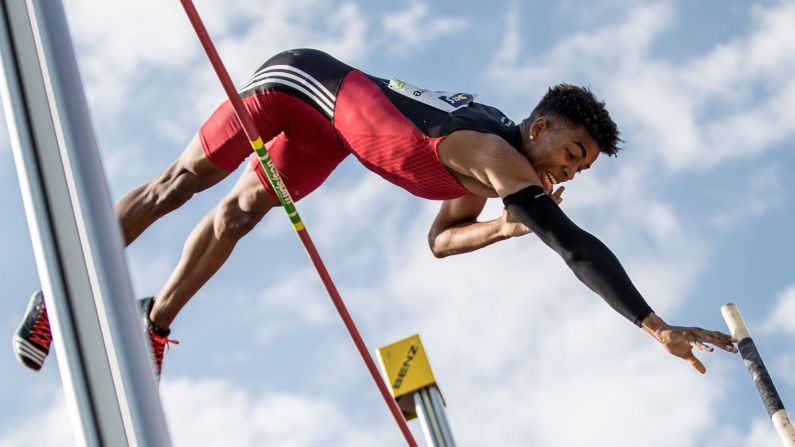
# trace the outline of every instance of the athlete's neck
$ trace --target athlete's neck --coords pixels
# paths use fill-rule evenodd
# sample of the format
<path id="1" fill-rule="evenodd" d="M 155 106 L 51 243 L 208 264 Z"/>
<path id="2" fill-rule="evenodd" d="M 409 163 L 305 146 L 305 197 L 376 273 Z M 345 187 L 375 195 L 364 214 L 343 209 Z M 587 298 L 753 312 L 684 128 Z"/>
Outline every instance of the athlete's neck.
<path id="1" fill-rule="evenodd" d="M 521 143 L 521 152 L 525 157 L 529 159 L 530 149 L 532 142 L 530 138 L 531 129 L 532 123 L 527 117 L 519 124 Z"/>

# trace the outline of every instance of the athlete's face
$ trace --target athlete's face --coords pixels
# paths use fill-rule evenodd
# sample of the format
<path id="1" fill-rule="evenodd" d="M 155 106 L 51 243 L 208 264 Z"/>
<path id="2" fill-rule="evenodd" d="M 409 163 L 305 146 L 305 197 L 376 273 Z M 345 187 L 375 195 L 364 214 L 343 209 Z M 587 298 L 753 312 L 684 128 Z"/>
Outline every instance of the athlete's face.
<path id="1" fill-rule="evenodd" d="M 524 143 L 529 160 L 536 170 L 542 181 L 544 189 L 551 193 L 555 184 L 559 184 L 573 179 L 575 175 L 590 168 L 597 158 L 600 152 L 598 145 L 591 135 L 581 126 L 571 127 L 554 123 L 542 117 L 534 121 Z"/>

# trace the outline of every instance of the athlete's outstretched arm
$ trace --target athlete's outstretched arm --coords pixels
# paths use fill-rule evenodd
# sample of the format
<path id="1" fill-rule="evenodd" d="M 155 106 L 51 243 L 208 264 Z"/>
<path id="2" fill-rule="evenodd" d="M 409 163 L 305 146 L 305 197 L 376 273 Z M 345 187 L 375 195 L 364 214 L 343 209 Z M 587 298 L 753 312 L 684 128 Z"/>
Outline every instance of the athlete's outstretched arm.
<path id="1" fill-rule="evenodd" d="M 542 241 L 560 255 L 579 280 L 605 299 L 609 305 L 622 315 L 639 326 L 652 310 L 634 286 L 618 260 L 608 248 L 598 239 L 580 228 L 569 219 L 540 186 L 531 185 L 521 190 L 505 196 L 503 201 L 507 208 L 518 220 L 534 230 Z"/>
<path id="2" fill-rule="evenodd" d="M 655 314 L 634 286 L 618 260 L 602 242 L 573 223 L 560 209 L 540 186 L 531 185 L 516 192 L 504 196 L 503 201 L 510 212 L 520 221 L 532 229 L 543 242 L 558 253 L 581 281 L 599 295 L 618 312 L 644 329 L 662 344 L 667 351 L 686 360 L 697 370 L 703 374 L 707 370 L 692 352 L 693 348 L 710 352 L 714 349 L 705 343 L 710 343 L 730 352 L 737 352 L 729 335 L 716 331 L 709 331 L 699 328 L 669 326 Z"/>
<path id="3" fill-rule="evenodd" d="M 672 354 L 684 359 L 700 372 L 705 373 L 704 365 L 691 353 L 693 348 L 709 351 L 714 350 L 705 343 L 710 343 L 730 352 L 736 352 L 732 338 L 724 333 L 697 328 L 670 326 L 655 314 L 634 286 L 618 260 L 608 248 L 594 236 L 586 232 L 569 220 L 542 187 L 537 174 L 530 163 L 508 144 L 495 139 L 480 138 L 479 147 L 473 147 L 463 144 L 453 153 L 443 154 L 453 160 L 447 165 L 462 169 L 469 176 L 494 189 L 502 199 L 509 212 L 532 231 L 548 246 L 558 253 L 581 281 L 600 296 L 612 307 L 631 321 L 642 327 Z"/>

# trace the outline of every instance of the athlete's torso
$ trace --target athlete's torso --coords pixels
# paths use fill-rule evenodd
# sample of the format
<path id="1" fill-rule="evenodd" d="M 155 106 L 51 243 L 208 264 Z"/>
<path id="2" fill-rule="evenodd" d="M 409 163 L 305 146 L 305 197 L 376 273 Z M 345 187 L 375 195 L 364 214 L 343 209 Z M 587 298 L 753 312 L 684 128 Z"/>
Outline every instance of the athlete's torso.
<path id="1" fill-rule="evenodd" d="M 441 110 L 415 99 L 411 93 L 403 94 L 390 87 L 390 81 L 363 73 L 318 50 L 300 49 L 280 53 L 267 61 L 244 90 L 244 94 L 256 94 L 264 90 L 282 91 L 299 97 L 328 118 L 345 146 L 370 170 L 417 196 L 430 199 L 445 200 L 469 195 L 473 192 L 455 178 L 439 159 L 437 149 L 440 142 L 454 131 L 468 130 L 497 135 L 519 150 L 521 142 L 519 128 L 498 109 L 469 100 L 456 105 L 456 110 Z M 437 93 L 418 89 L 426 98 Z M 458 95 L 443 97 L 454 104 Z M 285 66 L 293 67 L 285 74 Z"/>
<path id="2" fill-rule="evenodd" d="M 437 151 L 438 144 L 451 133 L 460 130 L 469 130 L 498 135 L 514 147 L 520 147 L 520 133 L 518 127 L 496 108 L 474 102 L 452 111 L 440 110 L 389 88 L 389 81 L 354 70 L 346 76 L 338 92 L 334 123 L 341 136 L 349 144 L 350 149 L 367 168 L 416 195 L 424 198 L 446 200 L 468 195 L 473 193 L 451 174 L 440 160 Z"/>
<path id="3" fill-rule="evenodd" d="M 389 87 L 390 81 L 372 76 L 368 77 L 376 84 L 391 103 L 422 132 L 431 138 L 444 137 L 457 130 L 470 130 L 498 135 L 518 149 L 521 145 L 519 127 L 498 109 L 490 106 L 472 101 L 468 101 L 467 105 L 449 112 L 438 109 L 404 95 Z M 431 94 L 436 92 L 421 91 L 418 93 Z M 464 96 L 472 95 L 458 94 Z"/>

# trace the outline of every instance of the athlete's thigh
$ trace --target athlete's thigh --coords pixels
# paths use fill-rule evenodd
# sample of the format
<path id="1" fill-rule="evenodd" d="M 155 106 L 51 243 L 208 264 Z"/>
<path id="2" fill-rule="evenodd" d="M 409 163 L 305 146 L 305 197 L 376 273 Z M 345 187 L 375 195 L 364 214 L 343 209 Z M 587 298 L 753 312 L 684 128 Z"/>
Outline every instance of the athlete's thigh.
<path id="1" fill-rule="evenodd" d="M 327 146 L 338 145 L 338 137 L 331 123 L 334 112 L 335 95 L 342 81 L 353 68 L 320 51 L 308 49 L 286 51 L 275 55 L 256 71 L 250 80 L 240 91 L 243 104 L 264 141 L 270 140 L 284 132 L 291 139 L 304 148 L 306 143 L 320 143 Z M 251 153 L 249 141 L 242 128 L 230 103 L 226 102 L 219 106 L 202 126 L 198 134 L 205 157 L 218 166 L 231 172 Z M 331 154 L 330 159 L 337 159 L 339 154 Z"/>
<path id="2" fill-rule="evenodd" d="M 190 183 L 190 188 L 197 192 L 214 185 L 229 175 L 230 171 L 220 166 L 208 158 L 203 147 L 198 132 L 188 144 L 183 152 L 171 168 L 175 170 L 175 177 L 180 177 L 180 183 Z"/>
<path id="3" fill-rule="evenodd" d="M 280 202 L 275 196 L 270 189 L 265 186 L 260 176 L 256 173 L 251 164 L 247 163 L 242 174 L 228 195 L 226 200 L 236 202 L 238 208 L 243 212 L 263 214 L 273 207 L 280 206 Z"/>
<path id="4" fill-rule="evenodd" d="M 323 141 L 313 145 L 304 146 L 282 134 L 266 144 L 270 157 L 284 184 L 286 190 L 294 201 L 298 201 L 312 192 L 322 184 L 336 167 L 349 153 L 346 149 L 332 142 Z M 251 156 L 249 165 L 254 171 L 267 191 L 272 197 L 276 196 L 257 156 Z"/>

